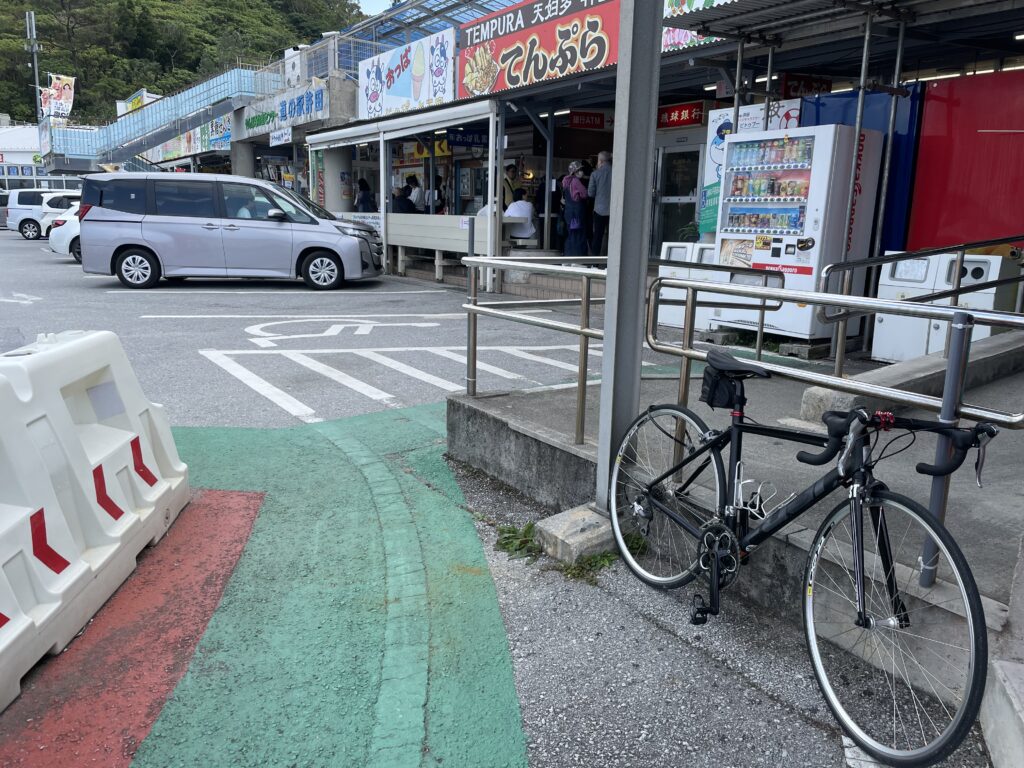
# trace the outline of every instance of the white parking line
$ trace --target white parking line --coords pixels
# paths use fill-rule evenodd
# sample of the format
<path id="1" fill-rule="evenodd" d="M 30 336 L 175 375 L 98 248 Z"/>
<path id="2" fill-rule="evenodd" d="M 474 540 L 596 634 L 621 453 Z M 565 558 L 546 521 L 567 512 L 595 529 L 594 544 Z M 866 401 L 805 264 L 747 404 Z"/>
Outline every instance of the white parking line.
<path id="1" fill-rule="evenodd" d="M 477 360 L 477 369 L 488 372 L 503 378 L 517 380 L 525 378 L 520 375 Z M 468 363 L 465 355 L 450 350 L 442 349 L 430 349 L 429 351 L 434 354 L 460 363 L 464 365 Z"/>
<path id="2" fill-rule="evenodd" d="M 565 370 L 574 372 L 578 372 L 578 365 L 565 362 L 529 353 L 517 348 L 511 347 L 499 347 L 500 351 L 504 352 L 513 356 L 532 361 L 542 363 Z M 575 347 L 556 347 L 552 349 L 573 348 Z"/>
<path id="3" fill-rule="evenodd" d="M 395 407 L 394 396 L 350 376 L 328 365 L 300 353 L 284 351 L 283 356 L 350 389 L 376 401 L 381 402 L 391 407 Z"/>
<path id="4" fill-rule="evenodd" d="M 243 383 L 287 412 L 304 422 L 309 423 L 323 422 L 322 418 L 315 416 L 315 411 L 287 393 L 271 384 L 231 359 L 222 352 L 207 350 L 199 350 L 199 353 L 235 377 Z"/>
<path id="5" fill-rule="evenodd" d="M 365 358 L 439 388 L 450 392 L 461 391 L 464 387 L 398 361 L 375 352 L 363 350 L 351 350 L 352 354 Z"/>

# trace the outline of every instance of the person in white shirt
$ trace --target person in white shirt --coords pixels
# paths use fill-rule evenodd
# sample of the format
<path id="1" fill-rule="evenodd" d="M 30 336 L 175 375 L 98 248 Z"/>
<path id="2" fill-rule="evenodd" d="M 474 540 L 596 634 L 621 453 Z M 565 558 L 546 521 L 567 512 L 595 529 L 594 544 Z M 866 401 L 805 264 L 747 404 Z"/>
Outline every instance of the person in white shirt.
<path id="1" fill-rule="evenodd" d="M 406 195 L 418 212 L 424 212 L 425 194 L 423 189 L 420 185 L 418 178 L 415 174 L 409 174 L 406 179 Z"/>
<path id="2" fill-rule="evenodd" d="M 526 222 L 513 224 L 508 227 L 509 238 L 518 239 L 531 239 L 536 235 L 535 212 L 533 204 L 525 199 L 525 191 L 521 188 L 516 188 L 513 194 L 513 201 L 504 212 L 504 217 L 519 218 L 526 218 Z"/>

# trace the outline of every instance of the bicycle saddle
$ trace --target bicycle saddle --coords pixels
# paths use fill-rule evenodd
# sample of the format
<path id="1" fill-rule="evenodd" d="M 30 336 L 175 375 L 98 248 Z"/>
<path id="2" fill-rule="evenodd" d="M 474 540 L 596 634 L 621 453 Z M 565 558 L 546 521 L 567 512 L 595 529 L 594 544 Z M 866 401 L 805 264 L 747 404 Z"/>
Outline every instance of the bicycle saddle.
<path id="1" fill-rule="evenodd" d="M 728 353 L 718 349 L 710 349 L 707 354 L 707 364 L 729 378 L 738 379 L 751 377 L 770 378 L 770 373 L 759 366 L 755 364 L 740 360 Z"/>

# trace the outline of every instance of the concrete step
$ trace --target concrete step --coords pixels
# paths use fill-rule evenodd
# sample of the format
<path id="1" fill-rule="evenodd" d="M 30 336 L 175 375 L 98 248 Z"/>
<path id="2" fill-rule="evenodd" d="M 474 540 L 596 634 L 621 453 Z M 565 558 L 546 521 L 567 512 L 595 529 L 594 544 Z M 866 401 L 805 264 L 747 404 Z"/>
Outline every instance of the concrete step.
<path id="1" fill-rule="evenodd" d="M 992 764 L 995 768 L 1017 768 L 1024 759 L 1024 664 L 1006 661 L 995 660 L 990 663 L 988 679 L 979 719 L 981 723 Z"/>

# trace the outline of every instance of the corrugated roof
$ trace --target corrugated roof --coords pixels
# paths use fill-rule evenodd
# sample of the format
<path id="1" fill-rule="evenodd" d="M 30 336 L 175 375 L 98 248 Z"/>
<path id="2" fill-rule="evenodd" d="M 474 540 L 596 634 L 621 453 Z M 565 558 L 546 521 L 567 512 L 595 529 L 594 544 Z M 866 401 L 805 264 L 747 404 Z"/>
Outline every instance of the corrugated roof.
<path id="1" fill-rule="evenodd" d="M 354 37 L 394 46 L 398 46 L 408 41 L 419 39 L 449 27 L 455 27 L 517 4 L 522 0 L 473 0 L 469 2 L 457 0 L 407 0 L 373 17 L 341 31 L 341 35 Z"/>

